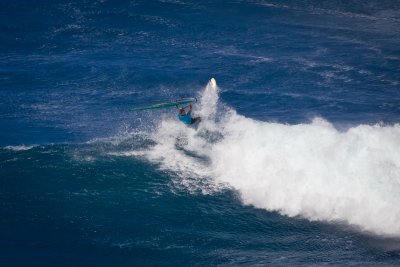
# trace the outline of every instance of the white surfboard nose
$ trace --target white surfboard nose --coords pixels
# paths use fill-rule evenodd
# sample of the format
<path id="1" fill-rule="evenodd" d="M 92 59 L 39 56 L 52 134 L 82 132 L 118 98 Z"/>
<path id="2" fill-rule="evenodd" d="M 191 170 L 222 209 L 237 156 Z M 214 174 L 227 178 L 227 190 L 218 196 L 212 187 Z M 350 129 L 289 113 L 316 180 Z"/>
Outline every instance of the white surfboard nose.
<path id="1" fill-rule="evenodd" d="M 211 87 L 216 88 L 216 80 L 213 78 L 212 77 L 209 81 L 209 85 L 211 85 Z"/>

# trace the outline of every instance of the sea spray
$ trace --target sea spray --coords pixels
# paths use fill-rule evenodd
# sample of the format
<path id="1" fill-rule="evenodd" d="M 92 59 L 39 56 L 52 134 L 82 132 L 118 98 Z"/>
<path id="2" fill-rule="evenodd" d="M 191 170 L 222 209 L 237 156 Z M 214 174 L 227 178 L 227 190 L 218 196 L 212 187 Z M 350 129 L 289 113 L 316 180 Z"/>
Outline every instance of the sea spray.
<path id="1" fill-rule="evenodd" d="M 216 82 L 214 78 L 211 78 L 208 83 L 200 97 L 199 104 L 198 115 L 200 115 L 204 121 L 213 121 L 215 118 L 215 114 L 216 114 L 219 96 L 218 95 L 218 88 Z"/>

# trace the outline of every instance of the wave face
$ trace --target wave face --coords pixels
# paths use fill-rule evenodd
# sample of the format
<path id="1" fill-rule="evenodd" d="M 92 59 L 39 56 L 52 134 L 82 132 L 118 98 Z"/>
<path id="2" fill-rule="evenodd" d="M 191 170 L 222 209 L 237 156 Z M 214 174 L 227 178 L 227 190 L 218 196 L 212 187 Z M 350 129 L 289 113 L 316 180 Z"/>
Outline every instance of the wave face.
<path id="1" fill-rule="evenodd" d="M 383 235 L 400 236 L 400 169 L 400 125 L 387 126 L 381 125 L 360 125 L 352 127 L 345 131 L 338 131 L 331 123 L 319 118 L 314 119 L 311 123 L 291 125 L 258 121 L 239 115 L 233 110 L 223 108 L 217 109 L 218 92 L 208 84 L 202 95 L 200 109 L 194 112 L 208 116 L 208 120 L 202 121 L 197 131 L 172 120 L 163 121 L 152 137 L 157 144 L 149 150 L 139 153 L 153 161 L 161 163 L 162 168 L 173 171 L 183 178 L 211 179 L 216 187 L 227 185 L 238 191 L 244 204 L 280 213 L 291 217 L 300 216 L 310 220 L 343 222 L 365 231 Z M 214 119 L 210 114 L 218 114 L 219 122 Z"/>

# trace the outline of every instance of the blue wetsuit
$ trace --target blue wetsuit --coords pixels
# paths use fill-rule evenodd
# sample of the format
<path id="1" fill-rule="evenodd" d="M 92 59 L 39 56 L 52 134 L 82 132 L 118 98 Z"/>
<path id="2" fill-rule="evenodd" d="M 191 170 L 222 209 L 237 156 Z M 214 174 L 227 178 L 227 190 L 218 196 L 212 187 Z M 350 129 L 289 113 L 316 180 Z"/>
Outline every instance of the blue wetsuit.
<path id="1" fill-rule="evenodd" d="M 187 115 L 183 115 L 179 114 L 178 116 L 179 120 L 186 124 L 186 125 L 190 125 L 192 122 L 192 118 L 190 113 L 185 114 Z"/>

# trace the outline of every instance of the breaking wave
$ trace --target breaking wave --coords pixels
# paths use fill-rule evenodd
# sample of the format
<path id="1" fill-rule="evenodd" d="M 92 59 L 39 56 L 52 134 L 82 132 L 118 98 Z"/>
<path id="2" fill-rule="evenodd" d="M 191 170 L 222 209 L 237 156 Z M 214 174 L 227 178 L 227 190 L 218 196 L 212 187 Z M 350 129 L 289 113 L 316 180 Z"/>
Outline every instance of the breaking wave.
<path id="1" fill-rule="evenodd" d="M 231 109 L 225 109 L 222 120 L 216 122 L 214 117 L 218 104 L 218 87 L 209 83 L 202 95 L 196 114 L 200 114 L 204 118 L 197 129 L 184 126 L 175 119 L 163 120 L 151 137 L 156 143 L 149 149 L 134 152 L 128 155 L 142 156 L 166 169 L 175 173 L 184 180 L 190 179 L 200 181 L 211 180 L 215 187 L 226 185 L 238 191 L 244 204 L 271 211 L 276 211 L 289 217 L 300 216 L 310 220 L 347 223 L 364 231 L 391 236 L 400 236 L 400 148 L 400 125 L 385 126 L 381 125 L 359 125 L 344 131 L 339 131 L 330 123 L 325 120 L 318 118 L 307 124 L 289 125 L 259 121 L 241 116 Z"/>

